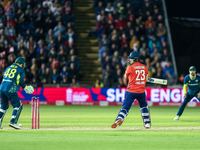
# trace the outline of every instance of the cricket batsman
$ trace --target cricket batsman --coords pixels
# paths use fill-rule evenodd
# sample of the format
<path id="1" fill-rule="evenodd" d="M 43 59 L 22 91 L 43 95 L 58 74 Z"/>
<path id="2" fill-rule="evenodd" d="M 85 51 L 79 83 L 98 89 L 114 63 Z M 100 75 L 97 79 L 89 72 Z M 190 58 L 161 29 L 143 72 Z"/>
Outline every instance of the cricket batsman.
<path id="1" fill-rule="evenodd" d="M 123 102 L 123 106 L 120 110 L 115 121 L 111 126 L 112 128 L 116 128 L 117 126 L 121 125 L 128 114 L 133 102 L 137 99 L 139 104 L 144 125 L 145 128 L 149 128 L 151 127 L 151 123 L 149 109 L 147 103 L 145 99 L 145 89 L 146 81 L 148 77 L 148 70 L 144 64 L 139 63 L 140 54 L 138 52 L 134 51 L 133 52 L 132 51 L 128 57 L 129 59 L 128 61 L 129 65 L 127 68 L 124 76 L 125 80 L 127 79 L 129 80 L 126 92 L 125 93 L 125 97 Z"/>
<path id="2" fill-rule="evenodd" d="M 200 96 L 200 75 L 197 75 L 196 72 L 196 68 L 193 66 L 192 65 L 189 69 L 189 74 L 185 76 L 183 88 L 184 94 L 184 100 L 179 109 L 177 115 L 174 119 L 175 120 L 179 120 L 179 119 L 183 112 L 187 104 L 193 97 L 197 97 L 199 100 Z M 187 93 L 187 89 L 188 87 L 188 91 Z"/>
<path id="3" fill-rule="evenodd" d="M 24 69 L 26 65 L 25 60 L 23 57 L 18 57 L 15 61 L 15 63 L 6 68 L 3 78 L 0 88 L 1 101 L 0 116 L 0 129 L 4 128 L 1 125 L 4 116 L 9 106 L 9 100 L 13 108 L 12 117 L 10 121 L 9 126 L 15 129 L 21 129 L 21 127 L 17 124 L 20 114 L 22 110 L 22 105 L 19 98 L 17 94 L 19 87 L 20 86 L 24 89 L 27 94 L 31 94 L 35 91 L 34 90 L 32 86 L 26 86 L 24 82 L 24 79 L 25 73 Z"/>

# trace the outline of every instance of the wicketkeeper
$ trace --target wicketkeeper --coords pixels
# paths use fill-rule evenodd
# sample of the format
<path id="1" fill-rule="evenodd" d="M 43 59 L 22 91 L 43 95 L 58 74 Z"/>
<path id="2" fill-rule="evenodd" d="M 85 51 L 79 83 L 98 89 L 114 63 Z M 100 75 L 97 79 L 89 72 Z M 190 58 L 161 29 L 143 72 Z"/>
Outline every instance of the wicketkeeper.
<path id="1" fill-rule="evenodd" d="M 6 68 L 3 78 L 0 88 L 1 101 L 0 116 L 0 129 L 4 128 L 1 125 L 4 116 L 9 106 L 9 100 L 13 107 L 13 111 L 11 120 L 10 121 L 9 126 L 14 128 L 17 129 L 21 129 L 21 128 L 17 123 L 23 106 L 20 101 L 19 96 L 18 98 L 17 92 L 20 86 L 24 89 L 27 94 L 31 94 L 35 91 L 34 90 L 32 86 L 26 86 L 24 82 L 24 79 L 25 73 L 24 69 L 26 65 L 25 60 L 23 57 L 18 57 L 15 61 L 15 63 Z"/>

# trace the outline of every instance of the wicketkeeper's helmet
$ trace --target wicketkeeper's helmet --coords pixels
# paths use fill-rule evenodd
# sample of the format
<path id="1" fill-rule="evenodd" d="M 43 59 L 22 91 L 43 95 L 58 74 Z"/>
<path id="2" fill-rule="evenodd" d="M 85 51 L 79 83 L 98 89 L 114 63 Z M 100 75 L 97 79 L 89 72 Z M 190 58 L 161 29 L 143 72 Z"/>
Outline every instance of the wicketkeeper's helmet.
<path id="1" fill-rule="evenodd" d="M 139 59 L 140 58 L 140 54 L 138 52 L 134 51 L 133 52 L 132 51 L 128 57 L 130 59 L 134 59 L 138 58 Z"/>
<path id="2" fill-rule="evenodd" d="M 15 63 L 23 64 L 23 67 L 26 67 L 26 63 L 24 58 L 22 57 L 18 57 L 15 61 Z"/>

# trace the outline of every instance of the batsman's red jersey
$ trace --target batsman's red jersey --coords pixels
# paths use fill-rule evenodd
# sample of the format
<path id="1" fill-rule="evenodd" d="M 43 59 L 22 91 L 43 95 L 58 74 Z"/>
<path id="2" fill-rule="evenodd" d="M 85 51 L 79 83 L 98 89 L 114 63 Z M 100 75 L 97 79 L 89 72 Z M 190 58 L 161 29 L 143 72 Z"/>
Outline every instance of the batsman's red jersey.
<path id="1" fill-rule="evenodd" d="M 127 89 L 128 92 L 137 93 L 144 93 L 145 91 L 146 79 L 147 73 L 148 75 L 148 70 L 145 65 L 142 64 L 138 62 L 136 62 L 132 65 L 127 67 L 125 74 L 127 75 L 127 77 L 129 80 L 128 84 Z"/>

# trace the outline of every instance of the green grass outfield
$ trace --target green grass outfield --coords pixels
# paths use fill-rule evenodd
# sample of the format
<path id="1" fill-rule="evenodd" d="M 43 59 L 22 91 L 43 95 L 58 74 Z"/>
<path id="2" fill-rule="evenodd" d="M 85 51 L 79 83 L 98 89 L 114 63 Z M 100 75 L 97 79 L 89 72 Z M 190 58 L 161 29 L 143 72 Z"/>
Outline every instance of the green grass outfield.
<path id="1" fill-rule="evenodd" d="M 0 130 L 0 150 L 133 150 L 178 150 L 200 150 L 200 108 L 196 107 L 187 107 L 184 112 L 182 117 L 177 121 L 173 120 L 178 110 L 178 107 L 150 107 L 150 111 L 152 123 L 152 129 L 144 129 L 142 121 L 139 106 L 133 106 L 123 124 L 115 129 L 109 128 L 114 121 L 121 106 L 110 106 L 106 107 L 94 106 L 48 106 L 40 105 L 40 123 L 41 129 L 37 130 L 31 129 L 31 106 L 29 105 L 24 106 L 19 122 L 22 124 L 22 130 L 14 130 L 8 126 L 12 111 L 11 105 L 5 116 L 2 125 L 5 129 Z"/>

